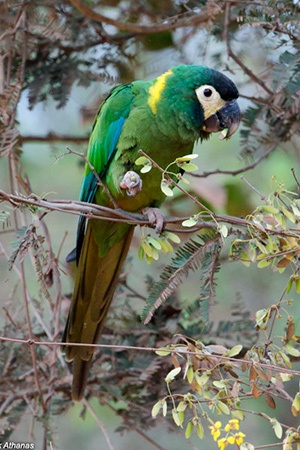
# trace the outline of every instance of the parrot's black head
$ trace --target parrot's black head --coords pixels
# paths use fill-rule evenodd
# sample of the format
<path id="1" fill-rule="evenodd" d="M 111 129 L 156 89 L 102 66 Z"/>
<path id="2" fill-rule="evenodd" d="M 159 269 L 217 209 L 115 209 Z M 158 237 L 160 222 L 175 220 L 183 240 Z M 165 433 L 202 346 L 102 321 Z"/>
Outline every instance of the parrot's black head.
<path id="1" fill-rule="evenodd" d="M 208 133 L 220 131 L 227 128 L 227 132 L 225 138 L 228 139 L 234 134 L 238 127 L 241 119 L 240 110 L 236 100 L 239 95 L 238 91 L 234 83 L 224 75 L 219 72 L 212 69 L 207 69 L 210 75 L 209 75 L 207 83 L 196 88 L 196 94 L 204 113 L 204 123 L 202 130 Z"/>
<path id="2" fill-rule="evenodd" d="M 198 132 L 201 138 L 207 138 L 210 133 L 227 129 L 227 133 L 224 137 L 228 139 L 234 134 L 238 127 L 241 119 L 240 110 L 236 100 L 239 96 L 238 90 L 233 82 L 227 77 L 218 71 L 202 66 L 191 66 L 184 65 L 173 68 L 168 72 L 175 76 L 170 76 L 166 83 L 172 84 L 172 77 L 174 81 L 174 88 L 182 103 L 183 110 L 188 109 L 191 116 L 191 122 Z"/>

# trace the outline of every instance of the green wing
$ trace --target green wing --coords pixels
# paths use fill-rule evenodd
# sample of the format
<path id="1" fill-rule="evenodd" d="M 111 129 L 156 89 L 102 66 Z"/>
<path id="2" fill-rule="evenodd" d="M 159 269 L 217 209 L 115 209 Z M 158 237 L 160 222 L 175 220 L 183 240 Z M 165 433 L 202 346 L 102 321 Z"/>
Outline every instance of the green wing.
<path id="1" fill-rule="evenodd" d="M 113 156 L 116 150 L 117 144 L 124 124 L 129 115 L 132 105 L 134 97 L 131 84 L 119 86 L 113 89 L 101 106 L 95 119 L 89 143 L 87 158 L 94 170 L 100 178 L 103 178 Z M 97 178 L 89 165 L 86 163 L 85 171 L 79 199 L 84 202 L 93 202 L 98 187 Z M 78 222 L 76 250 L 76 258 L 78 262 L 85 232 L 85 218 L 81 216 Z M 68 260 L 72 259 L 71 256 Z"/>

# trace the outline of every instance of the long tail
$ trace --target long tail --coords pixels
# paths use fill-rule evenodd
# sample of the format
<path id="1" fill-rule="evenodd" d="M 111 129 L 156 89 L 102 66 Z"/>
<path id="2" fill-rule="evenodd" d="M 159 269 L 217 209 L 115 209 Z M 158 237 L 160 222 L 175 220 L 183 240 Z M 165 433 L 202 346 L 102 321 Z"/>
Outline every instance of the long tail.
<path id="1" fill-rule="evenodd" d="M 79 261 L 78 269 L 71 306 L 63 338 L 63 342 L 69 342 L 95 344 L 101 334 L 123 264 L 127 255 L 133 233 L 134 227 L 129 227 L 121 237 L 107 251 L 104 256 L 99 256 L 99 248 L 95 241 L 92 227 L 89 221 Z M 94 351 L 94 347 L 82 346 L 65 346 L 64 350 L 66 359 L 69 362 L 73 361 L 73 374 L 72 395 L 73 401 L 80 401 L 83 396 L 85 387 L 87 380 L 89 368 Z"/>

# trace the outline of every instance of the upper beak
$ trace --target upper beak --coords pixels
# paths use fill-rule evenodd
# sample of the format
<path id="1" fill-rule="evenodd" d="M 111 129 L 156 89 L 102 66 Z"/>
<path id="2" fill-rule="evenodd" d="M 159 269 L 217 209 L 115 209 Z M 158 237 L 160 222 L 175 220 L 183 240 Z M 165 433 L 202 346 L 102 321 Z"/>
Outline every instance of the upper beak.
<path id="1" fill-rule="evenodd" d="M 226 104 L 219 110 L 214 114 L 204 121 L 204 126 L 203 130 L 207 132 L 217 132 L 227 128 L 227 132 L 224 139 L 229 139 L 237 130 L 241 119 L 241 115 L 239 107 L 235 99 Z"/>

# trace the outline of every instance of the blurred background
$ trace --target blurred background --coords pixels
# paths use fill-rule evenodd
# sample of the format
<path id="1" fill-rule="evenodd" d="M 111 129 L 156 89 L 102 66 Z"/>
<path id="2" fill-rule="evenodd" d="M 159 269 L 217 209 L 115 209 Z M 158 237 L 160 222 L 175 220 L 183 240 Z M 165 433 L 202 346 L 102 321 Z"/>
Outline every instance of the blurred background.
<path id="1" fill-rule="evenodd" d="M 100 104 L 113 86 L 137 79 L 149 80 L 178 64 L 208 65 L 224 73 L 236 83 L 241 95 L 239 103 L 244 117 L 240 129 L 227 143 L 214 136 L 207 142 L 196 144 L 198 176 L 188 175 L 189 191 L 216 213 L 239 217 L 247 216 L 283 183 L 287 190 L 297 192 L 297 183 L 291 172 L 292 167 L 300 180 L 299 161 L 299 4 L 295 2 L 226 2 L 179 0 L 47 2 L 7 2 L 0 6 L 1 44 L 1 130 L 0 189 L 7 193 L 26 196 L 32 193 L 38 198 L 71 200 L 78 199 L 84 166 L 81 158 L 68 152 L 67 146 L 76 152 L 85 152 L 94 117 Z M 204 441 L 194 434 L 187 441 L 182 430 L 160 415 L 153 419 L 151 413 L 152 405 L 167 393 L 163 379 L 172 366 L 169 360 L 159 364 L 153 356 L 107 350 L 96 359 L 91 377 L 98 377 L 88 394 L 90 407 L 71 403 L 69 391 L 71 376 L 57 348 L 34 347 L 45 405 L 41 404 L 35 389 L 31 350 L 27 345 L 1 343 L 0 360 L 3 376 L 0 382 L 0 426 L 5 440 L 19 442 L 33 442 L 36 449 L 154 449 L 218 448 L 206 428 Z M 255 312 L 278 302 L 291 275 L 289 268 L 283 275 L 270 268 L 260 269 L 254 264 L 247 266 L 227 258 L 232 239 L 225 239 L 216 280 L 216 300 L 202 311 L 198 303 L 201 279 L 197 271 L 191 274 L 157 315 L 155 323 L 143 326 L 140 318 L 148 291 L 172 257 L 166 254 L 150 266 L 136 257 L 142 231 L 137 228 L 104 338 L 104 343 L 151 346 L 166 345 L 173 334 L 188 330 L 195 333 L 194 339 L 230 346 L 240 343 L 248 347 L 265 338 L 266 332 L 255 333 Z M 67 315 L 73 283 L 73 267 L 65 262 L 65 257 L 74 248 L 77 220 L 77 215 L 48 212 L 40 223 L 36 209 L 17 209 L 3 201 L 0 210 L 0 273 L 1 336 L 28 339 L 28 317 L 24 303 L 24 289 L 28 296 L 32 331 L 37 340 L 59 341 Z M 280 442 L 258 414 L 249 414 L 242 427 L 248 441 L 258 448 Z M 251 398 L 243 403 L 243 408 L 276 416 L 279 421 L 297 427 L 297 419 L 291 415 L 289 403 L 279 397 L 276 412 L 264 400 Z M 162 205 L 165 215 L 191 216 L 199 211 L 177 192 Z M 219 326 L 232 320 L 233 312 L 253 322 L 240 333 L 218 333 Z M 299 334 L 300 307 L 297 297 L 288 310 L 296 322 L 295 335 Z M 102 21 L 83 13 L 80 4 L 112 21 Z M 286 315 L 274 333 L 274 338 L 279 340 L 286 324 Z M 191 317 L 184 319 L 183 310 L 193 307 L 192 320 L 197 324 L 189 329 Z M 35 236 L 29 238 L 26 231 L 32 223 L 36 228 Z M 292 398 L 298 388 L 296 379 L 289 384 Z M 205 323 L 210 323 L 210 333 L 205 332 Z M 190 239 L 193 234 L 181 237 L 183 241 Z"/>

